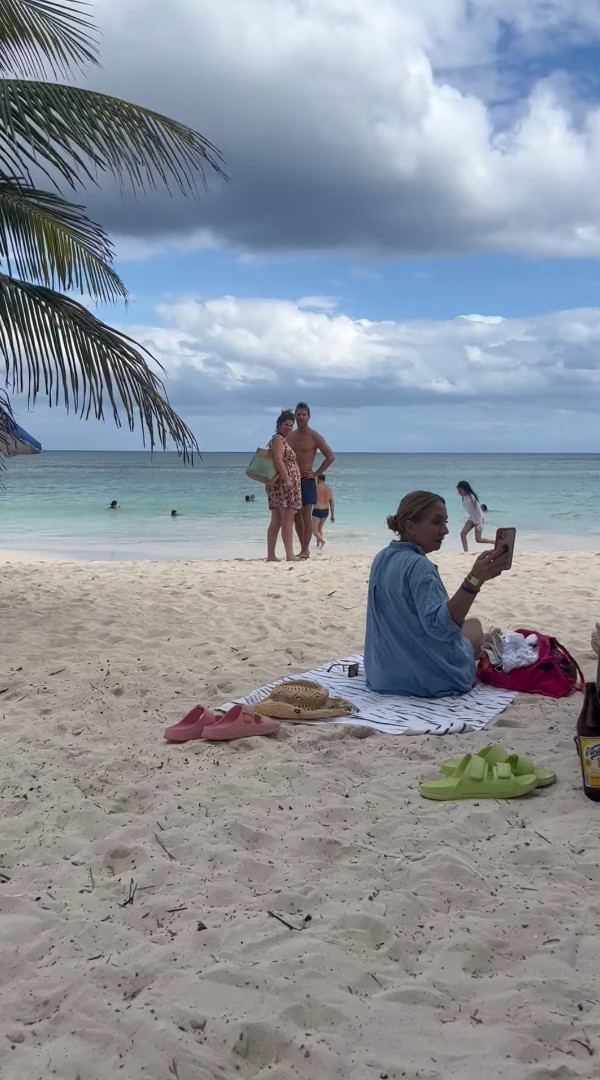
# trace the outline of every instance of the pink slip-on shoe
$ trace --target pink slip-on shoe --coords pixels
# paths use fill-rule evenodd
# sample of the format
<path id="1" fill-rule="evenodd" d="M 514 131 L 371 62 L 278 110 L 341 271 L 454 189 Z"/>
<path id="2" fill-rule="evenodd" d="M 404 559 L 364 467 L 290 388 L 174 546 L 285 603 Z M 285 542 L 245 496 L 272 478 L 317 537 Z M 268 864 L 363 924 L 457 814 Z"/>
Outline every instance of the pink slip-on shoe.
<path id="1" fill-rule="evenodd" d="M 164 738 L 169 741 L 180 742 L 202 738 L 204 729 L 208 726 L 215 725 L 217 718 L 213 711 L 202 706 L 196 705 L 178 723 L 167 728 L 164 733 Z"/>
<path id="2" fill-rule="evenodd" d="M 247 705 L 235 705 L 212 725 L 205 727 L 201 737 L 206 740 L 229 740 L 260 735 L 275 735 L 279 731 L 280 725 L 279 721 L 254 713 Z"/>

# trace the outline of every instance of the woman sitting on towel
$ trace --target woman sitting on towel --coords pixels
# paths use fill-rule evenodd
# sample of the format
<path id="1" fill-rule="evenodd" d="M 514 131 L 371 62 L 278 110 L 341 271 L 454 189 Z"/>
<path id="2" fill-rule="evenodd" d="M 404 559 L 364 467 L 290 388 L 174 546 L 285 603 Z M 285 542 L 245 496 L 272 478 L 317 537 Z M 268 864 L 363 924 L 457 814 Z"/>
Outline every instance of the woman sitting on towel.
<path id="1" fill-rule="evenodd" d="M 399 537 L 374 558 L 369 579 L 364 665 L 367 685 L 376 692 L 432 698 L 467 693 L 474 686 L 476 665 L 484 637 L 480 622 L 467 616 L 483 584 L 500 575 L 507 566 L 509 555 L 502 549 L 482 553 L 454 596 L 449 598 L 436 567 L 426 556 L 439 550 L 448 531 L 446 506 L 442 497 L 430 491 L 414 491 L 403 497 L 396 513 L 387 518 L 388 527 Z"/>

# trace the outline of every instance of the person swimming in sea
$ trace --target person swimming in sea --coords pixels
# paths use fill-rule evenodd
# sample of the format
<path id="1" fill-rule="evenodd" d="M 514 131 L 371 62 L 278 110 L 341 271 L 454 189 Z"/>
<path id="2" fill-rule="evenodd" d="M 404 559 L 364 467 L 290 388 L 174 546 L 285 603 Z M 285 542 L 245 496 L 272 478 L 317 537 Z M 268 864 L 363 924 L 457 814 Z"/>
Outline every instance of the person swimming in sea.
<path id="1" fill-rule="evenodd" d="M 115 510 L 119 508 L 119 504 L 118 504 L 117 500 L 112 500 L 108 507 L 108 509 L 113 510 Z"/>

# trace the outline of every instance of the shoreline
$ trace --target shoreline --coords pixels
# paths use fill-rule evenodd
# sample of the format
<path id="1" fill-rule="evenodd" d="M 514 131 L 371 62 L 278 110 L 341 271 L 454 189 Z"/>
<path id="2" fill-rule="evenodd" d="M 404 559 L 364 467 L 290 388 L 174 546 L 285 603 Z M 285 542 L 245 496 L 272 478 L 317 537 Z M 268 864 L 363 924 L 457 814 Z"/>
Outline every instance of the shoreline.
<path id="1" fill-rule="evenodd" d="M 160 557 L 156 552 L 145 555 L 136 554 L 126 557 L 119 555 L 107 557 L 106 553 L 100 554 L 90 553 L 85 557 L 69 552 L 8 548 L 0 547 L 0 563 L 37 563 L 115 566 L 134 566 L 139 563 L 163 565 L 221 563 L 230 564 L 253 564 L 266 563 L 266 556 L 258 551 L 246 554 L 223 553 L 223 549 L 209 548 L 204 555 L 192 552 Z M 379 550 L 386 546 L 389 540 L 384 540 L 372 549 L 339 547 L 334 542 L 328 543 L 326 551 L 319 551 L 313 546 L 311 551 L 310 566 L 328 562 L 334 559 L 340 562 L 351 560 L 372 560 Z M 589 546 L 573 547 L 545 547 L 517 548 L 515 560 L 531 557 L 551 557 L 564 555 L 595 558 L 600 556 L 600 535 L 597 548 Z M 486 550 L 487 546 L 483 545 L 464 553 L 455 547 L 448 546 L 441 550 L 437 558 L 441 560 L 454 559 L 466 562 L 470 559 L 474 562 L 479 554 Z M 281 555 L 281 563 L 272 565 L 285 564 L 285 558 Z"/>
<path id="2" fill-rule="evenodd" d="M 265 557 L 268 516 L 265 493 L 245 476 L 248 459 L 244 454 L 207 453 L 200 469 L 186 470 L 162 454 L 151 461 L 143 454 L 117 451 L 105 454 L 51 454 L 10 459 L 5 489 L 0 500 L 3 522 L 1 558 L 23 561 L 40 558 L 63 562 L 190 561 Z M 442 550 L 459 552 L 464 513 L 455 489 L 458 476 L 470 476 L 489 508 L 486 514 L 486 535 L 493 537 L 498 526 L 517 526 L 517 551 L 589 551 L 600 547 L 600 512 L 594 499 L 599 455 L 574 455 L 572 461 L 564 455 L 529 455 L 540 460 L 529 464 L 518 455 L 500 455 L 507 460 L 493 464 L 494 454 L 482 461 L 476 455 L 410 454 L 383 455 L 340 454 L 330 475 L 337 509 L 335 525 L 326 524 L 327 550 L 340 556 L 373 555 L 391 540 L 385 520 L 405 491 L 427 487 L 446 496 L 451 531 Z M 118 514 L 107 513 L 107 506 L 116 498 L 120 506 Z M 170 507 L 178 510 L 177 520 L 170 518 Z M 245 497 L 254 494 L 256 500 L 246 503 Z"/>

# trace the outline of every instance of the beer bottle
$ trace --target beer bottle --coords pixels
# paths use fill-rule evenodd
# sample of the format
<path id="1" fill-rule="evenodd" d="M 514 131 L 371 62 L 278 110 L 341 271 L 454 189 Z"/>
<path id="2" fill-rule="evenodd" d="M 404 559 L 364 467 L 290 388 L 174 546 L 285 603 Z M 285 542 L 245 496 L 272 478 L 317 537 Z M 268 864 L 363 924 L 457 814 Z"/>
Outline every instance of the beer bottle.
<path id="1" fill-rule="evenodd" d="M 587 682 L 585 688 L 585 695 L 583 705 L 577 721 L 576 732 L 576 742 L 580 759 L 584 792 L 589 799 L 600 802 L 600 656 L 599 658 L 596 682 Z"/>

